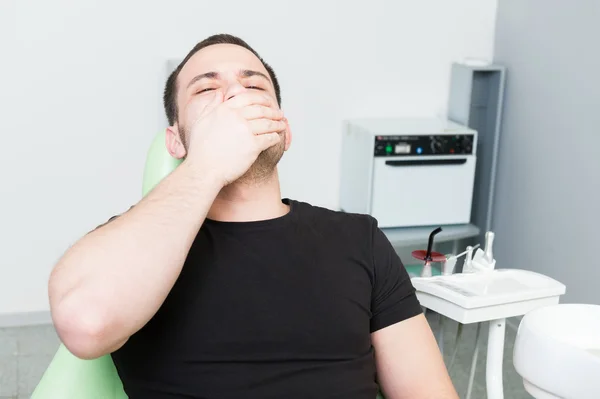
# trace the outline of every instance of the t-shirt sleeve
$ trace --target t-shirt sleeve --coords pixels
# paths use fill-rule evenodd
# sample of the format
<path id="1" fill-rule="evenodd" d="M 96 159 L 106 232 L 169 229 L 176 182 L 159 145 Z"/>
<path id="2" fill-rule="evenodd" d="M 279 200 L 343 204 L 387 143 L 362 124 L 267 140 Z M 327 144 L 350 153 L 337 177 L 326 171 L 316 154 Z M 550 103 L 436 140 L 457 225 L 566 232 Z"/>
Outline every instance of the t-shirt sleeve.
<path id="1" fill-rule="evenodd" d="M 416 295 L 415 289 L 411 282 L 410 277 L 401 260 L 382 230 L 381 230 L 374 221 L 372 243 L 372 251 L 374 270 L 374 283 L 371 306 L 371 321 L 370 326 L 371 332 L 379 330 L 422 313 L 421 307 Z"/>

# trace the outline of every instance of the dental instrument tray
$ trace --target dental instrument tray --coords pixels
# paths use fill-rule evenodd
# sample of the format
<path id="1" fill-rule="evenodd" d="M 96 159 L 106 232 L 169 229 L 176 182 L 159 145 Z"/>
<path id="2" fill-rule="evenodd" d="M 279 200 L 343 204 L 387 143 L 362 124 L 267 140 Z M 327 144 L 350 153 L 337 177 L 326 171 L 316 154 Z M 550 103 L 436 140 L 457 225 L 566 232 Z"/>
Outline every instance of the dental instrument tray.
<path id="1" fill-rule="evenodd" d="M 566 289 L 564 285 L 557 281 L 544 275 L 530 271 L 515 269 L 495 269 L 495 270 L 473 273 L 459 273 L 448 276 L 422 277 L 416 277 L 411 279 L 416 290 L 421 293 L 428 294 L 442 300 L 447 301 L 466 309 L 471 309 L 538 299 L 563 295 Z"/>

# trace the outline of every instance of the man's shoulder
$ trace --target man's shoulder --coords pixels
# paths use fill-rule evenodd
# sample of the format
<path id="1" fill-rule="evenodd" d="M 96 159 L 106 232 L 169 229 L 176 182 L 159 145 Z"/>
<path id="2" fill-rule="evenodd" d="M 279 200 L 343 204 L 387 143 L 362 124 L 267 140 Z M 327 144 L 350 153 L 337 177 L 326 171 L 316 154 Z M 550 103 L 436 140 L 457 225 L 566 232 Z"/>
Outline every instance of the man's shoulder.
<path id="1" fill-rule="evenodd" d="M 328 227 L 328 226 L 346 231 L 370 233 L 377 227 L 377 220 L 369 214 L 352 213 L 311 204 L 310 203 L 296 200 L 289 200 L 297 213 L 300 222 L 306 222 L 310 223 L 314 226 Z"/>

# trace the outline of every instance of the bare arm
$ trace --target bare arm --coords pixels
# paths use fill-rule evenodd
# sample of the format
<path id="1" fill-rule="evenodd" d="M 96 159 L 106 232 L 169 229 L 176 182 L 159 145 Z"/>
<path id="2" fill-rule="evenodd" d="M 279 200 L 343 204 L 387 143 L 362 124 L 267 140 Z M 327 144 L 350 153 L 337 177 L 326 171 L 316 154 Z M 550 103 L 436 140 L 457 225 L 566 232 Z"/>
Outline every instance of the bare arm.
<path id="1" fill-rule="evenodd" d="M 191 167 L 184 162 L 133 208 L 113 221 L 89 233 L 67 251 L 52 272 L 49 284 L 50 305 L 54 322 L 61 339 L 70 351 L 80 358 L 95 358 L 114 351 L 124 344 L 128 338 L 146 324 L 160 307 L 177 279 L 192 243 L 221 187 L 216 180 L 206 176 L 198 176 L 197 168 Z"/>
<path id="2" fill-rule="evenodd" d="M 450 379 L 437 344 L 428 323 L 423 314 L 421 314 L 377 331 L 372 334 L 372 340 L 375 350 L 378 380 L 386 399 L 459 399 Z"/>

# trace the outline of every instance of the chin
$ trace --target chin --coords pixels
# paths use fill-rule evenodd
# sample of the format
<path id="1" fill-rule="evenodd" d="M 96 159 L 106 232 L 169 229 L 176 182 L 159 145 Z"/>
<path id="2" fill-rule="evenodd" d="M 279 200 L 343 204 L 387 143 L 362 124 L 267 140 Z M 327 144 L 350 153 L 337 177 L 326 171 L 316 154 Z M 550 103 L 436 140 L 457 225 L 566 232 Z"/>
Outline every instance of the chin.
<path id="1" fill-rule="evenodd" d="M 237 183 L 242 183 L 254 185 L 268 181 L 275 174 L 277 166 L 284 153 L 284 143 L 282 140 L 280 143 L 260 153 L 256 160 L 245 174 L 235 181 Z"/>

